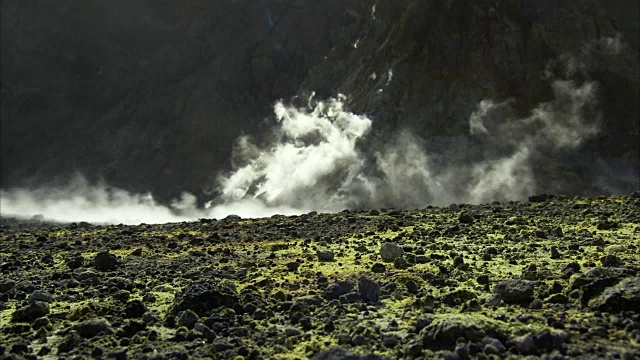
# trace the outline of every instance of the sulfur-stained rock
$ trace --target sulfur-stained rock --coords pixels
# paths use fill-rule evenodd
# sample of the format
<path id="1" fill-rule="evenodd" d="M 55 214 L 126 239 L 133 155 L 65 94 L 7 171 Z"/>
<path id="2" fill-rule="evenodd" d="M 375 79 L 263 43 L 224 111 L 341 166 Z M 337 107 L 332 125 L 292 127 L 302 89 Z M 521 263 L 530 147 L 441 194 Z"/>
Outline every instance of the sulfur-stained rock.
<path id="1" fill-rule="evenodd" d="M 594 309 L 601 311 L 608 312 L 633 311 L 638 311 L 640 308 L 640 277 L 636 277 L 632 278 L 626 278 L 615 285 L 607 288 L 602 294 L 590 301 L 589 306 Z"/>
<path id="2" fill-rule="evenodd" d="M 534 285 L 533 281 L 518 279 L 499 282 L 494 288 L 494 293 L 500 295 L 501 299 L 506 303 L 526 303 L 533 300 L 534 289 Z"/>

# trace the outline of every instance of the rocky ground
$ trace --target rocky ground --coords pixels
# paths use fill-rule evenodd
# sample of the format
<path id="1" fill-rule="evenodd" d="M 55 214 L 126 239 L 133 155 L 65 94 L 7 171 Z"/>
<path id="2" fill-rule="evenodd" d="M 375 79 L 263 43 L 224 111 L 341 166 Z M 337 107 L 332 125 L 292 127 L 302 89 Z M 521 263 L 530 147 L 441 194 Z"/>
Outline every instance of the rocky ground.
<path id="1" fill-rule="evenodd" d="M 384 210 L 248 219 L 231 216 L 222 220 L 204 219 L 197 222 L 131 226 L 78 223 L 61 225 L 3 219 L 0 234 L 0 358 L 115 358 L 312 359 L 517 358 L 606 358 L 629 359 L 640 357 L 640 193 L 625 197 L 576 198 L 536 196 L 527 201 L 481 205 L 459 205 L 410 211 Z"/>

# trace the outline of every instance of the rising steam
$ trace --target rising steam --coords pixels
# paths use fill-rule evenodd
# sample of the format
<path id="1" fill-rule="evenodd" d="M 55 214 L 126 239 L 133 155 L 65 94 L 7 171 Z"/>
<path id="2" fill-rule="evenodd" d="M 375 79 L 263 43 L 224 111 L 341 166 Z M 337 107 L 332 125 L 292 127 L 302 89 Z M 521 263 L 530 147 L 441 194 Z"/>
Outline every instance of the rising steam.
<path id="1" fill-rule="evenodd" d="M 571 81 L 560 80 L 553 82 L 554 100 L 538 105 L 527 118 L 511 118 L 510 102 L 482 101 L 469 120 L 469 132 L 475 141 L 474 157 L 460 156 L 462 143 L 432 154 L 426 151 L 421 139 L 407 131 L 400 131 L 378 150 L 359 148 L 359 140 L 366 138 L 373 121 L 345 111 L 342 102 L 336 99 L 316 104 L 308 110 L 288 107 L 279 102 L 275 108 L 277 123 L 275 141 L 256 152 L 258 146 L 245 137 L 238 143 L 237 152 L 257 155 L 243 161 L 246 165 L 237 168 L 230 174 L 220 178 L 221 202 L 217 209 L 232 206 L 240 210 L 239 201 L 250 207 L 257 206 L 277 212 L 283 205 L 303 212 L 308 210 L 337 211 L 344 209 L 384 207 L 419 208 L 430 204 L 443 205 L 455 202 L 479 203 L 492 201 L 521 199 L 537 191 L 534 166 L 541 153 L 567 148 L 573 149 L 598 132 L 598 113 L 591 111 L 594 106 L 595 85 L 589 82 L 579 85 Z"/>
<path id="2" fill-rule="evenodd" d="M 343 97 L 321 101 L 310 99 L 307 107 L 289 106 L 282 102 L 275 103 L 272 140 L 266 143 L 258 143 L 247 137 L 238 138 L 234 152 L 234 168 L 228 173 L 219 176 L 216 186 L 218 195 L 205 209 L 197 208 L 195 196 L 186 193 L 170 206 L 159 205 L 148 195 L 137 195 L 103 185 L 92 185 L 80 177 L 66 187 L 1 190 L 1 204 L 2 215 L 30 216 L 38 214 L 47 219 L 61 221 L 87 221 L 97 223 L 158 223 L 191 220 L 204 217 L 221 218 L 231 214 L 247 217 L 261 217 L 276 214 L 288 215 L 316 211 L 336 212 L 345 209 L 362 209 L 386 207 L 411 208 L 458 203 L 482 203 L 497 200 L 517 200 L 540 191 L 537 175 L 552 158 L 579 148 L 584 142 L 598 133 L 600 119 L 596 99 L 597 85 L 588 81 L 576 82 L 567 76 L 552 81 L 553 100 L 539 104 L 525 117 L 516 117 L 512 100 L 495 101 L 488 99 L 481 101 L 469 118 L 469 134 L 437 144 L 427 134 L 422 138 L 406 129 L 386 136 L 386 141 L 372 145 L 367 138 L 375 129 L 375 122 L 364 116 L 346 111 Z"/>

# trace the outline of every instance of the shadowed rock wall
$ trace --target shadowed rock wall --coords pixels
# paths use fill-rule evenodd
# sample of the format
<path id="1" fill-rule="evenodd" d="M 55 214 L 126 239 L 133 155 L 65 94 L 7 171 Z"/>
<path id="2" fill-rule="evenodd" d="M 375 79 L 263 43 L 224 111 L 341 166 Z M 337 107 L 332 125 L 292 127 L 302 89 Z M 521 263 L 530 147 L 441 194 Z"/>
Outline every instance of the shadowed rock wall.
<path id="1" fill-rule="evenodd" d="M 150 190 L 164 202 L 185 190 L 201 195 L 217 172 L 228 167 L 233 140 L 242 133 L 260 133 L 262 120 L 270 115 L 273 102 L 314 91 L 321 97 L 347 93 L 353 111 L 371 115 L 380 134 L 407 127 L 421 136 L 459 136 L 468 133 L 468 118 L 482 99 L 513 99 L 515 111 L 524 117 L 536 104 L 549 100 L 551 79 L 567 75 L 565 59 L 568 55 L 580 65 L 576 81 L 595 81 L 598 85 L 598 100 L 603 116 L 603 131 L 586 148 L 606 161 L 619 162 L 637 177 L 639 122 L 638 95 L 639 4 L 635 1 L 495 1 L 345 0 L 127 1 L 67 0 L 54 2 L 6 0 L 1 3 L 1 179 L 3 188 L 62 181 L 77 171 L 93 179 L 102 178 L 112 185 L 137 192 Z M 554 190 L 574 193 L 589 189 L 560 184 Z M 621 45 L 616 54 L 602 50 Z"/>

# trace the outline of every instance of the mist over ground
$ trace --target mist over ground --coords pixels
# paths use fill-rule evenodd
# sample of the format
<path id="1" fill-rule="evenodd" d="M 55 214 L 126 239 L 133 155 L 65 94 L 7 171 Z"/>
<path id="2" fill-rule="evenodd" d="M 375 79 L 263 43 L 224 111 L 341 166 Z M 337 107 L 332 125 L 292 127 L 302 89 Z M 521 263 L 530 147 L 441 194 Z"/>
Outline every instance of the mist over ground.
<path id="1" fill-rule="evenodd" d="M 102 25 L 91 29 L 96 38 L 73 39 L 73 47 L 60 50 L 45 47 L 44 42 L 53 38 L 39 30 L 37 22 L 48 6 L 20 6 L 11 1 L 2 3 L 2 185 L 0 207 L 1 216 L 42 217 L 54 221 L 108 223 L 160 223 L 237 215 L 249 217 L 378 208 L 423 208 L 429 205 L 517 200 L 542 192 L 571 195 L 625 194 L 639 189 L 638 108 L 638 18 L 602 1 L 590 5 L 598 23 L 597 32 L 565 30 L 562 17 L 583 12 L 569 4 L 519 6 L 508 0 L 495 8 L 455 1 L 440 7 L 423 1 L 271 2 L 240 1 L 222 5 L 202 4 L 177 11 L 142 1 L 109 6 L 70 1 L 56 10 L 62 18 L 99 17 Z M 130 14 L 142 14 L 150 30 L 129 40 L 147 44 L 144 49 L 104 34 L 129 34 L 142 20 Z M 29 59 L 35 64 L 61 55 L 67 60 L 49 62 L 45 71 L 37 74 L 18 59 Z M 230 32 L 223 12 L 246 26 Z M 64 40 L 69 31 L 90 25 L 75 21 L 57 35 Z M 135 68 L 127 79 L 118 76 L 114 70 L 118 66 Z M 458 18 L 479 26 L 470 29 L 453 21 Z M 175 58 L 176 46 L 185 46 L 182 59 Z M 122 59 L 113 52 L 131 46 Z M 89 44 L 103 55 L 86 53 Z M 312 33 L 316 41 L 305 41 L 304 34 Z M 428 20 L 442 26 L 430 30 Z M 5 51 L 6 40 L 16 48 Z"/>

